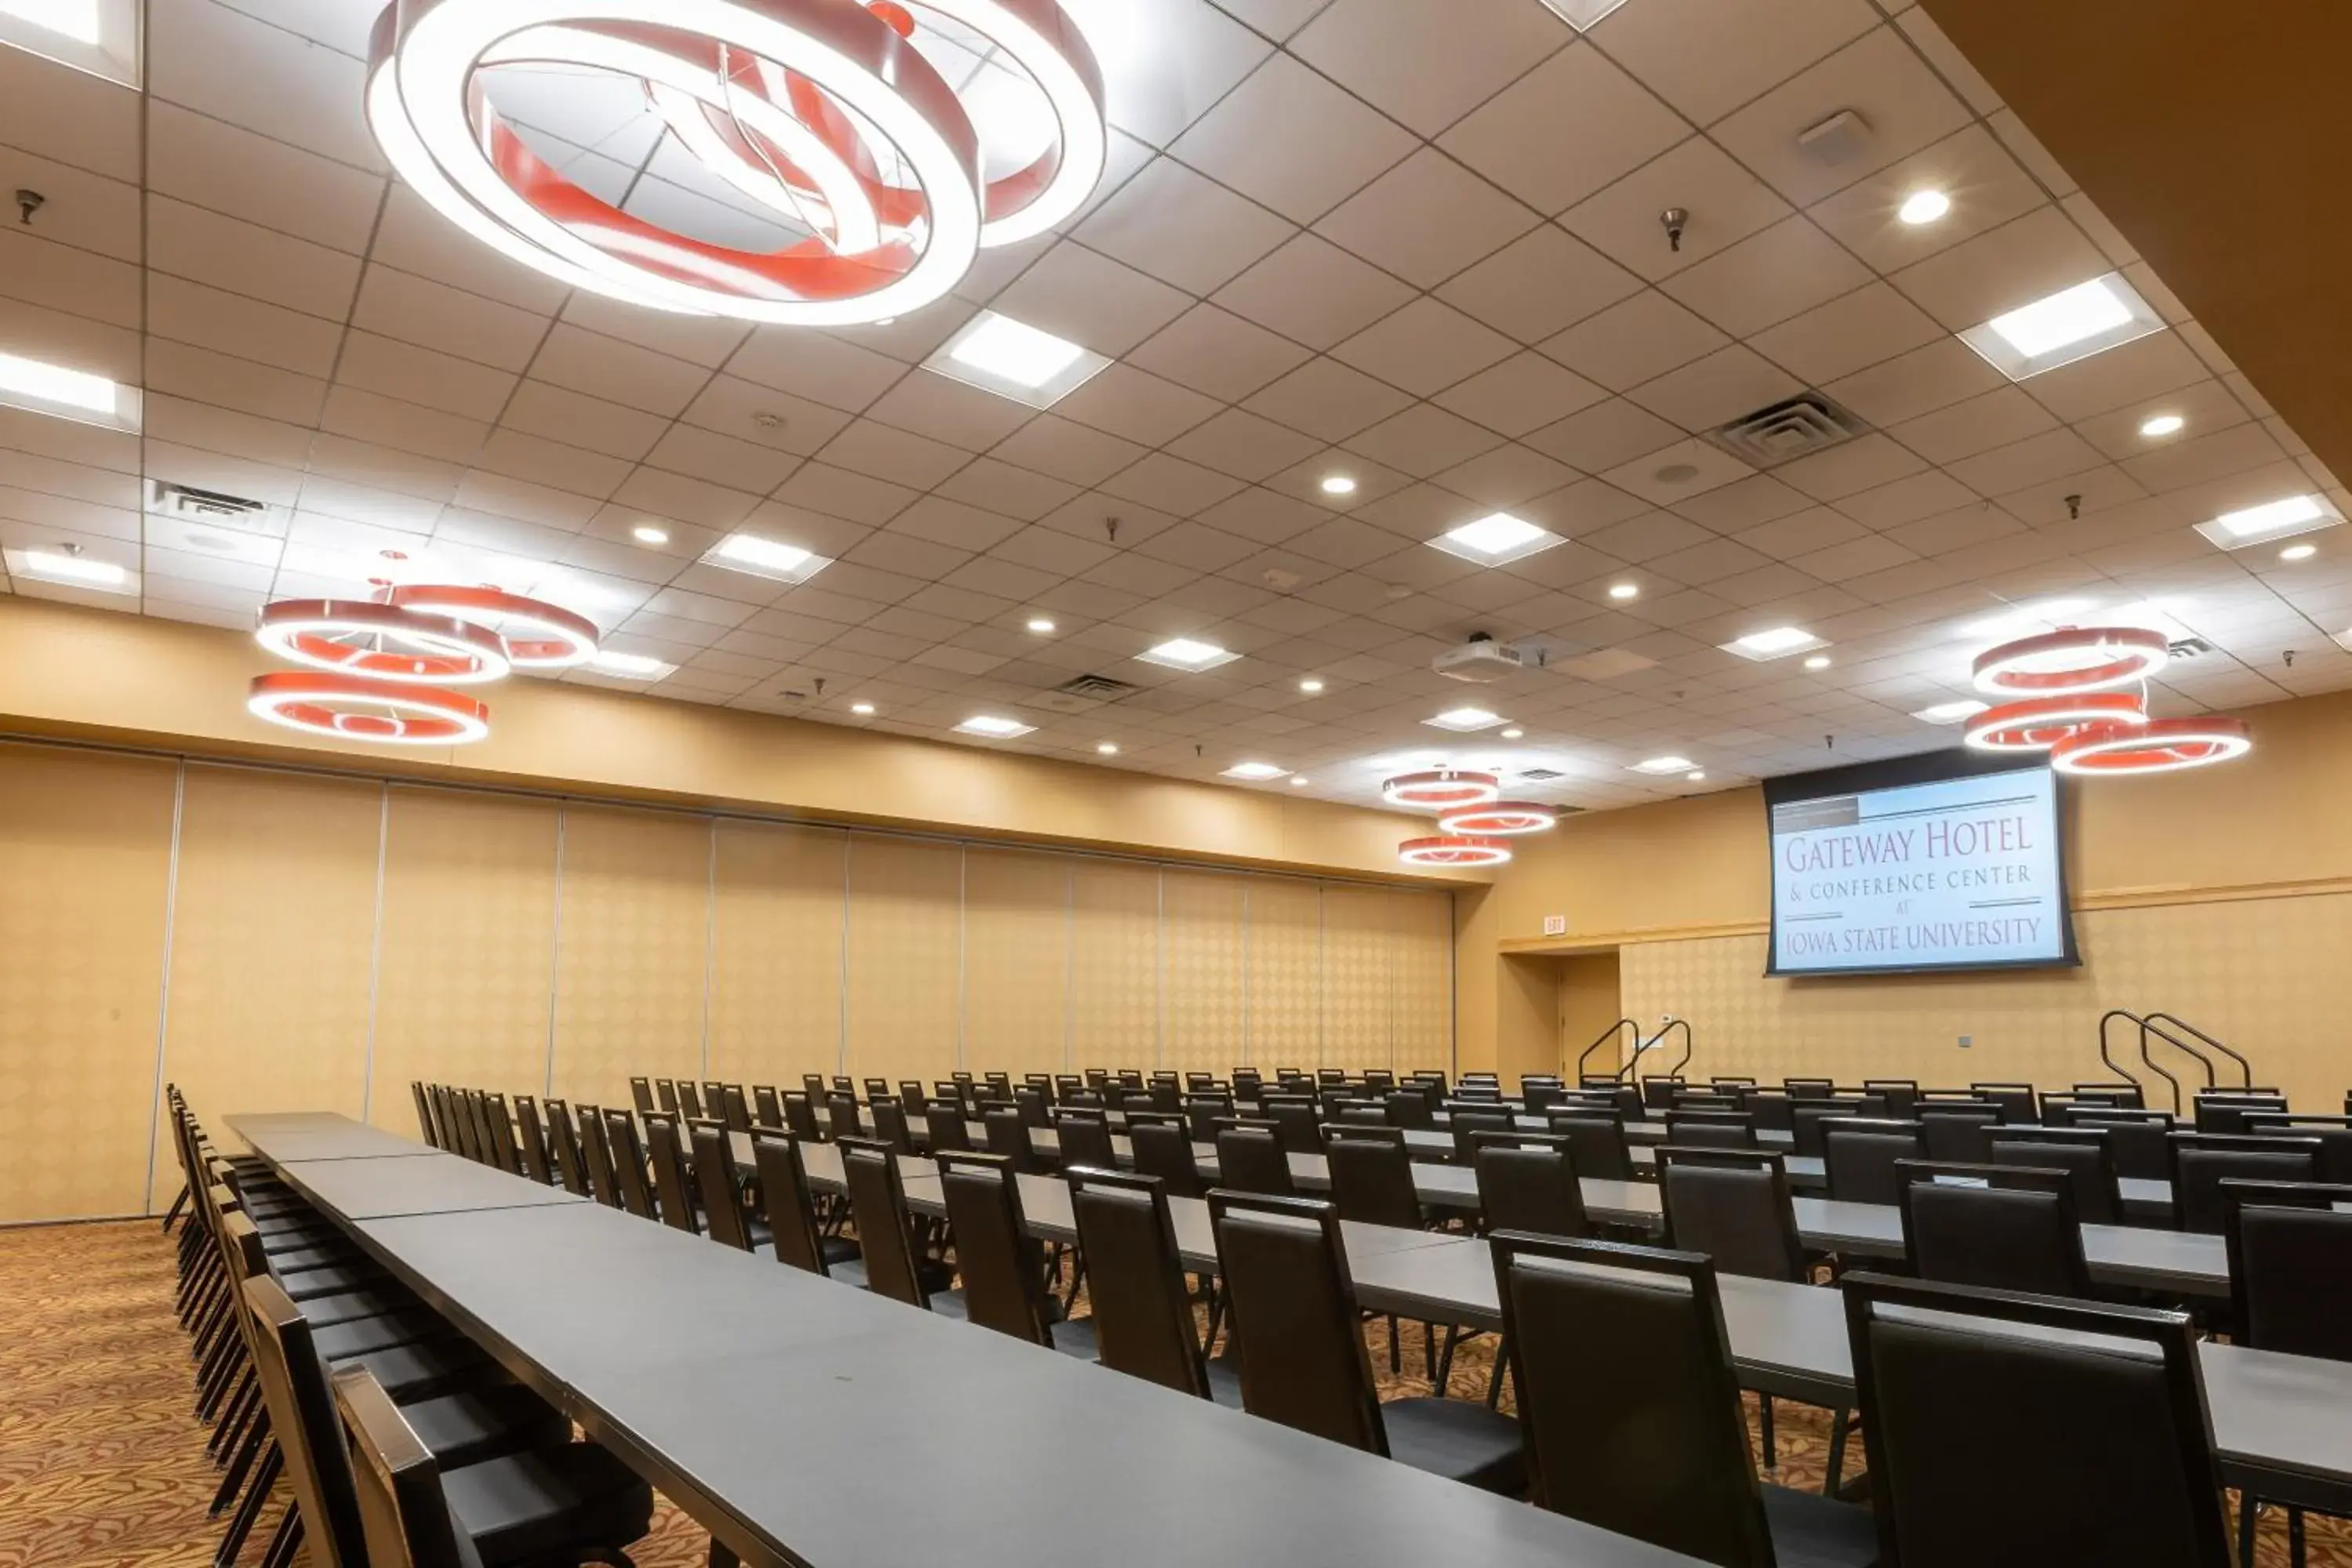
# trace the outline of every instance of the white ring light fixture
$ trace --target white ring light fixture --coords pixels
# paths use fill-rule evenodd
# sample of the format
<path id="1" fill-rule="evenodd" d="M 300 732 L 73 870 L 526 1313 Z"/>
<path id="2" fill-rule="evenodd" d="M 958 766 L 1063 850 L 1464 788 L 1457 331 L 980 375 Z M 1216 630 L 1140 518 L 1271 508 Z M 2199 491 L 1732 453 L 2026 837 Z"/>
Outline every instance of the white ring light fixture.
<path id="1" fill-rule="evenodd" d="M 898 317 L 944 296 L 970 268 L 978 248 L 1032 237 L 1077 212 L 1099 181 L 1108 149 L 1099 69 L 1083 37 L 1055 0 L 929 0 L 920 9 L 981 35 L 1030 76 L 1049 105 L 1057 132 L 1047 151 L 1023 169 L 984 184 L 980 138 L 957 94 L 911 42 L 916 15 L 889 0 L 867 7 L 839 0 L 394 0 L 377 21 L 366 94 L 367 117 L 386 159 L 425 201 L 485 245 L 570 285 L 655 309 L 785 324 L 848 325 Z M 652 104 L 691 154 L 738 190 L 814 231 L 813 237 L 772 254 L 731 249 L 667 230 L 602 202 L 543 162 L 496 112 L 480 75 L 486 68 L 524 64 L 590 68 L 643 80 Z M 913 185 L 888 183 L 884 169 L 905 169 Z"/>
<path id="2" fill-rule="evenodd" d="M 598 651 L 598 628 L 588 619 L 552 605 L 489 587 L 436 584 L 418 584 L 392 588 L 389 604 L 402 609 L 456 617 L 467 622 L 496 619 L 498 633 L 513 668 L 520 670 L 568 668 L 589 661 Z"/>
<path id="3" fill-rule="evenodd" d="M 1450 769 L 1439 769 L 1398 775 L 1383 782 L 1382 797 L 1387 804 L 1402 806 L 1440 809 L 1489 805 L 1500 797 L 1499 781 L 1494 774 Z"/>
<path id="4" fill-rule="evenodd" d="M 506 645 L 497 633 L 452 616 L 375 601 L 280 600 L 263 608 L 255 635 L 261 647 L 278 658 L 320 670 L 394 685 L 476 686 L 504 679 L 513 665 Z"/>
<path id="5" fill-rule="evenodd" d="M 2019 639 L 1991 648 L 1975 658 L 1972 673 L 1977 690 L 1989 695 L 2016 699 L 2079 694 L 2120 689 L 2151 678 L 2164 668 L 2169 658 L 2168 639 L 2160 632 L 2140 627 L 2066 627 L 2053 632 Z"/>
<path id="6" fill-rule="evenodd" d="M 2088 725 L 2138 725 L 2147 721 L 2144 700 L 2137 693 L 2098 692 L 2024 700 L 1988 709 L 1969 719 L 1964 734 L 1964 743 L 1972 750 L 1993 752 L 2047 751 Z"/>
<path id="7" fill-rule="evenodd" d="M 1399 860 L 1406 865 L 1458 868 L 1491 867 L 1509 862 L 1513 851 L 1504 844 L 1485 838 L 1448 835 L 1411 838 L 1399 844 Z"/>
<path id="8" fill-rule="evenodd" d="M 1558 825 L 1557 809 L 1538 803 L 1497 800 L 1483 805 L 1453 808 L 1440 813 L 1437 826 L 1447 835 L 1479 837 L 1505 837 L 1527 835 L 1549 830 Z"/>
<path id="9" fill-rule="evenodd" d="M 2231 718 L 2206 717 L 2150 721 L 2139 725 L 2091 726 L 2059 742 L 2052 749 L 2051 763 L 2056 772 L 2076 775 L 2144 774 L 2182 771 L 2231 761 L 2252 752 L 2252 736 L 2244 722 Z"/>
<path id="10" fill-rule="evenodd" d="M 392 687 L 362 678 L 327 672 L 271 672 L 255 678 L 249 686 L 247 709 L 254 717 L 308 734 L 331 739 L 415 745 L 452 745 L 481 741 L 489 735 L 488 708 L 457 692 L 424 686 Z"/>

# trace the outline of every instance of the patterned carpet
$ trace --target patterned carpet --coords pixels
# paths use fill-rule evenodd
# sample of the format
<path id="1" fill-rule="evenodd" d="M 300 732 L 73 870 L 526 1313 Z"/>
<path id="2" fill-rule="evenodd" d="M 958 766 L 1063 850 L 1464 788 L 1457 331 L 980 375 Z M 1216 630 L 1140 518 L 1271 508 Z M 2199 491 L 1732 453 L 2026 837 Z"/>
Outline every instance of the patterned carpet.
<path id="1" fill-rule="evenodd" d="M 218 1477 L 204 1452 L 205 1430 L 193 1420 L 188 1345 L 173 1315 L 173 1247 L 152 1221 L 0 1229 L 0 1568 L 206 1568 L 220 1535 L 204 1513 Z M 1820 1488 L 1828 1447 L 1825 1414 L 1785 1405 L 1777 1405 L 1778 1481 L 1810 1489 Z M 631 1553 L 641 1568 L 697 1568 L 705 1562 L 706 1535 L 665 1502 L 650 1536 Z M 1367 1337 L 1386 1394 L 1427 1394 L 1419 1327 L 1403 1327 L 1403 1376 L 1388 1375 L 1385 1324 L 1371 1323 Z M 1449 1391 L 1460 1398 L 1483 1397 L 1493 1353 L 1492 1339 L 1478 1338 L 1458 1350 Z M 2352 1568 L 2352 1525 L 2313 1518 L 2309 1557 L 2314 1568 Z M 2286 1568 L 2284 1523 L 2265 1513 L 2260 1536 L 2259 1568 Z M 273 1500 L 244 1559 L 255 1563 L 284 1503 Z M 1862 1462 L 1859 1437 L 1849 1443 L 1849 1473 Z"/>

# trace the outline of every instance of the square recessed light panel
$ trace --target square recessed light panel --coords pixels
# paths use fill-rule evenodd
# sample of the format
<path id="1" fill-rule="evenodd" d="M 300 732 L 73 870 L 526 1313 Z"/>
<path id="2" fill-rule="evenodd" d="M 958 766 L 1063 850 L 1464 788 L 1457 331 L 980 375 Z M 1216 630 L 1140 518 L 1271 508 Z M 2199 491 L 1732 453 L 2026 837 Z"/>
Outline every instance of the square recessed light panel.
<path id="1" fill-rule="evenodd" d="M 1959 333 L 1963 342 L 2013 381 L 2021 381 L 2163 330 L 2166 323 L 2120 273 L 2111 273 L 2032 302 Z"/>
<path id="2" fill-rule="evenodd" d="M 1213 668 L 1236 660 L 1240 656 L 1214 644 L 1180 637 L 1160 644 L 1135 657 L 1140 661 L 1181 670 L 1194 672 Z"/>
<path id="3" fill-rule="evenodd" d="M 804 582 L 832 562 L 800 547 L 740 531 L 722 539 L 701 556 L 701 563 L 789 584 Z"/>
<path id="4" fill-rule="evenodd" d="M 0 0 L 0 45 L 9 46 L 136 89 L 141 85 L 142 46 L 139 0 Z"/>
<path id="5" fill-rule="evenodd" d="M 1487 710 L 1472 707 L 1465 707 L 1444 712 L 1423 721 L 1426 725 L 1460 732 L 1473 732 L 1492 728 L 1505 721 L 1502 717 Z"/>
<path id="6" fill-rule="evenodd" d="M 1108 358 L 992 310 L 982 310 L 923 363 L 929 370 L 1041 409 L 1050 407 L 1107 366 Z"/>
<path id="7" fill-rule="evenodd" d="M 1631 766 L 1631 771 L 1654 775 L 1661 775 L 1688 773 L 1697 765 L 1690 760 L 1677 755 L 1666 755 L 1647 760 Z"/>
<path id="8" fill-rule="evenodd" d="M 1723 650 L 1753 661 L 1763 662 L 1818 649 L 1829 646 L 1824 638 L 1798 627 L 1783 626 L 1752 634 L 1718 647 Z"/>
<path id="9" fill-rule="evenodd" d="M 64 588 L 136 596 L 142 590 L 141 574 L 119 563 L 64 549 L 33 547 L 25 549 L 8 548 L 4 553 L 7 573 L 20 584 L 36 583 Z"/>
<path id="10" fill-rule="evenodd" d="M 1958 723 L 1986 710 L 1989 705 L 1978 700 L 1961 699 L 1935 705 L 1913 712 L 1911 716 L 1926 723 L 1942 725 Z"/>
<path id="11" fill-rule="evenodd" d="M 1224 776 L 1253 782 L 1265 782 L 1289 776 L 1289 771 L 1276 764 L 1260 762 L 1244 762 L 1223 770 Z"/>
<path id="12" fill-rule="evenodd" d="M 123 386 L 102 376 L 0 350 L 0 403 L 37 413 L 136 434 L 140 431 L 142 399 L 139 388 Z"/>
<path id="13" fill-rule="evenodd" d="M 2228 512 L 2196 526 L 2196 531 L 2222 549 L 2234 550 L 2342 525 L 2343 514 L 2323 496 L 2304 494 Z"/>
<path id="14" fill-rule="evenodd" d="M 1566 542 L 1561 536 L 1507 513 L 1497 512 L 1454 529 L 1428 542 L 1434 548 L 1481 565 L 1495 566 L 1523 559 Z"/>
<path id="15" fill-rule="evenodd" d="M 1580 32 L 1589 30 L 1624 4 L 1627 0 L 1542 0 L 1545 5 Z"/>
<path id="16" fill-rule="evenodd" d="M 1013 719 L 999 716 L 982 714 L 972 716 L 953 727 L 957 732 L 990 739 L 1010 739 L 1034 732 L 1035 727 Z"/>
<path id="17" fill-rule="evenodd" d="M 657 681 L 675 672 L 676 665 L 650 656 L 604 649 L 596 653 L 584 667 L 598 674 L 623 679 Z"/>

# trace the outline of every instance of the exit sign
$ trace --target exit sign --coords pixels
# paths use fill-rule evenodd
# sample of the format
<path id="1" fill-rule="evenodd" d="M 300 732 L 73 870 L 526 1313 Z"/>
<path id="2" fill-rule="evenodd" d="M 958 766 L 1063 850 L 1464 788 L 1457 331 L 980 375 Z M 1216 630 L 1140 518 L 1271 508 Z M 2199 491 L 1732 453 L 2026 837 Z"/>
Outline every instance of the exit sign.
<path id="1" fill-rule="evenodd" d="M 1548 936 L 1561 936 L 1566 934 L 1568 923 L 1565 915 L 1548 915 L 1543 918 L 1543 935 Z"/>

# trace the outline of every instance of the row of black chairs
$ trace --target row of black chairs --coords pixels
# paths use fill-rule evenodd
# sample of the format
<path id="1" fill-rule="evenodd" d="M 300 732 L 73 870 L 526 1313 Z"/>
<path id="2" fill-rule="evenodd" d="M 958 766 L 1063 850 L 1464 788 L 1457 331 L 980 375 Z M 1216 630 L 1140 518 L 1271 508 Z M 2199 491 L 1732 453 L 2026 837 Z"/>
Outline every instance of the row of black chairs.
<path id="1" fill-rule="evenodd" d="M 224 1473 L 211 1512 L 228 1517 L 215 1564 L 234 1564 L 275 1492 L 291 1496 L 262 1554 L 263 1568 L 287 1568 L 300 1555 L 325 1568 L 515 1568 L 592 1562 L 627 1563 L 625 1548 L 646 1533 L 654 1505 L 650 1488 L 600 1446 L 575 1439 L 568 1418 L 519 1384 L 437 1313 L 372 1262 L 351 1240 L 256 1160 L 222 1158 L 173 1087 L 166 1099 L 187 1198 L 179 1243 L 179 1310 L 197 1366 L 196 1415 L 213 1429 L 206 1447 Z"/>

